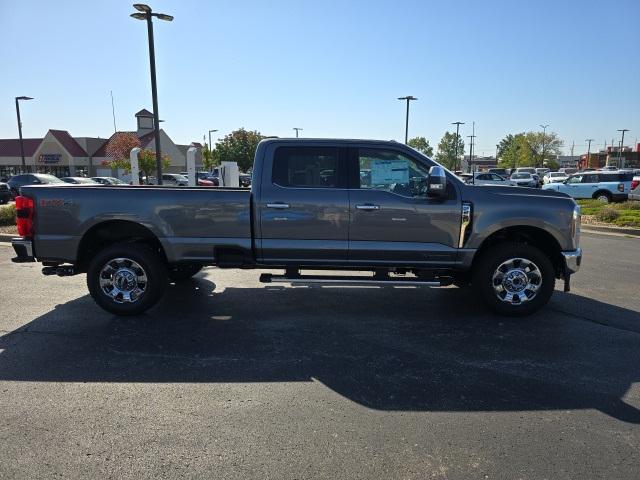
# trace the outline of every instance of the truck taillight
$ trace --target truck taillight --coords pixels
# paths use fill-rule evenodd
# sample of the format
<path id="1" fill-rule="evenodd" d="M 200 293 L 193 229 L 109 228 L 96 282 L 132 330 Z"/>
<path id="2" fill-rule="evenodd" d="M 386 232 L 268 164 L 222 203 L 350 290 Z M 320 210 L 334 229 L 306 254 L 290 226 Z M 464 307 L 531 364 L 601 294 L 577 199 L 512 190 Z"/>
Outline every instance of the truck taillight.
<path id="1" fill-rule="evenodd" d="M 637 188 L 640 183 L 640 180 L 634 180 L 636 179 L 632 180 L 632 181 L 630 189 L 633 190 Z"/>
<path id="2" fill-rule="evenodd" d="M 34 203 L 32 199 L 24 196 L 18 196 L 15 198 L 16 214 L 16 220 L 18 235 L 22 237 L 29 237 L 33 236 L 33 223 Z"/>

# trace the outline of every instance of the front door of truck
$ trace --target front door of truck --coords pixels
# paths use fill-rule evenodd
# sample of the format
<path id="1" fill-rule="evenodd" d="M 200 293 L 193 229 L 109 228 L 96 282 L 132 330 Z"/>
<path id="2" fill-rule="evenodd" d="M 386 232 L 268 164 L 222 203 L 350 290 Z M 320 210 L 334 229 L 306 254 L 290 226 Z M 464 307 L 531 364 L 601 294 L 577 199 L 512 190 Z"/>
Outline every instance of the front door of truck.
<path id="1" fill-rule="evenodd" d="M 347 262 L 349 205 L 347 184 L 346 161 L 343 148 L 316 146 L 278 146 L 264 166 L 260 198 L 257 206 L 260 217 L 260 237 L 259 254 L 263 262 L 273 264 L 325 264 L 332 262 L 342 264 Z"/>
<path id="2" fill-rule="evenodd" d="M 454 186 L 450 185 L 451 195 L 445 199 L 428 198 L 426 191 L 430 165 L 424 160 L 390 148 L 349 148 L 350 163 L 350 207 L 349 260 L 351 264 L 374 265 L 393 265 L 426 266 L 456 261 L 461 215 L 460 199 Z"/>

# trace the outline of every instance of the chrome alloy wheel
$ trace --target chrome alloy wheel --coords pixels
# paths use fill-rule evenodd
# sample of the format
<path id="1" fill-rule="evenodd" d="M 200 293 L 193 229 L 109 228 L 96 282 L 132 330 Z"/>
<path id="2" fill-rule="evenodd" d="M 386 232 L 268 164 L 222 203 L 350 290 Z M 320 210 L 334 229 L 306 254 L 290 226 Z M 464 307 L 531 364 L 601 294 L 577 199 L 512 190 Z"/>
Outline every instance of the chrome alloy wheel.
<path id="1" fill-rule="evenodd" d="M 502 301 L 515 305 L 523 304 L 532 300 L 537 294 L 542 285 L 542 274 L 537 265 L 529 260 L 522 258 L 513 258 L 502 263 L 495 271 L 492 278 L 492 283 L 496 296 Z"/>
<path id="2" fill-rule="evenodd" d="M 145 292 L 148 281 L 145 270 L 136 262 L 127 258 L 116 258 L 107 262 L 100 271 L 99 284 L 104 294 L 111 298 L 116 303 L 133 303 L 139 300 Z"/>

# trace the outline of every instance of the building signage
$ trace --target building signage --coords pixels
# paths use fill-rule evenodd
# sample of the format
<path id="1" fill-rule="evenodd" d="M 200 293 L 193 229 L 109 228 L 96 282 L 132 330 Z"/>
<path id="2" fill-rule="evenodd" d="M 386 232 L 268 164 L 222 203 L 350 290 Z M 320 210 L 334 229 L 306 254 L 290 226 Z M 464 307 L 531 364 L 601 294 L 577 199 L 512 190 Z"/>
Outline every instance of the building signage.
<path id="1" fill-rule="evenodd" d="M 56 164 L 60 162 L 61 154 L 41 154 L 38 159 L 38 163 L 43 164 Z"/>

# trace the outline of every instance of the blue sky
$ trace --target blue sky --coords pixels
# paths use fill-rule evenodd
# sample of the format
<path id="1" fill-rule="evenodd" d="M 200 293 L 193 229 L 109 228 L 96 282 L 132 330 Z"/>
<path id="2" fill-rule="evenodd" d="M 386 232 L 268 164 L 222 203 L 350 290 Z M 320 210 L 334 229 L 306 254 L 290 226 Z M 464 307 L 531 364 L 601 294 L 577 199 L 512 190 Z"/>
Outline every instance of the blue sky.
<path id="1" fill-rule="evenodd" d="M 184 1 L 152 0 L 154 10 L 175 15 L 173 23 L 155 22 L 160 116 L 166 121 L 162 126 L 176 142 L 200 141 L 207 129 L 219 129 L 219 137 L 240 126 L 270 135 L 293 136 L 292 127 L 303 127 L 303 136 L 404 139 L 404 104 L 395 98 L 409 94 L 419 98 L 411 107 L 410 136 L 423 135 L 435 145 L 452 121 L 466 121 L 460 135 L 470 135 L 472 120 L 476 122 L 477 154 L 493 154 L 496 142 L 506 134 L 536 129 L 542 122 L 562 137 L 567 151 L 575 140 L 576 154 L 586 150 L 584 139 L 591 137 L 599 147 L 617 137 L 617 128 L 629 128 L 626 145 L 640 137 L 640 0 L 596 1 L 375 1 Z M 37 99 L 22 104 L 24 134 L 28 137 L 43 136 L 48 128 L 66 129 L 76 136 L 109 136 L 113 130 L 109 91 L 114 91 L 118 131 L 135 129 L 133 114 L 143 107 L 152 110 L 145 23 L 129 18 L 132 1 L 68 1 L 0 0 L 0 105 L 0 139 L 17 137 L 13 97 L 26 94 Z"/>

